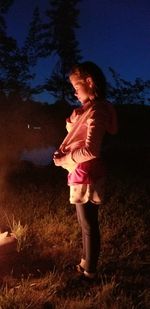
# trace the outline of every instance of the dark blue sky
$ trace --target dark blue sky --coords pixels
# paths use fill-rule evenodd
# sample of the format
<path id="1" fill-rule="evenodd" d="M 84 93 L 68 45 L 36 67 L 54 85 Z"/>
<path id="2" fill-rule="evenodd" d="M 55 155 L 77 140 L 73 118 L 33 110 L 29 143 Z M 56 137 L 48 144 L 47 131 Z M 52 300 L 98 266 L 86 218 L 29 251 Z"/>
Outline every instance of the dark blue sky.
<path id="1" fill-rule="evenodd" d="M 107 67 L 111 66 L 125 79 L 132 81 L 137 77 L 141 77 L 145 80 L 150 79 L 150 0 L 82 0 L 78 7 L 80 10 L 80 15 L 79 20 L 80 28 L 77 32 L 77 36 L 82 54 L 84 60 L 90 60 L 96 62 L 103 70 L 109 81 L 111 77 Z M 14 5 L 10 8 L 7 19 L 8 21 L 8 33 L 16 38 L 21 46 L 26 36 L 29 23 L 32 17 L 32 13 L 35 6 L 40 5 L 42 15 L 47 7 L 48 0 L 15 0 Z M 48 76 L 52 69 L 53 59 L 50 60 L 40 61 L 36 71 L 37 71 L 37 81 L 43 81 Z M 43 101 L 49 100 L 49 95 L 40 95 L 39 99 Z"/>

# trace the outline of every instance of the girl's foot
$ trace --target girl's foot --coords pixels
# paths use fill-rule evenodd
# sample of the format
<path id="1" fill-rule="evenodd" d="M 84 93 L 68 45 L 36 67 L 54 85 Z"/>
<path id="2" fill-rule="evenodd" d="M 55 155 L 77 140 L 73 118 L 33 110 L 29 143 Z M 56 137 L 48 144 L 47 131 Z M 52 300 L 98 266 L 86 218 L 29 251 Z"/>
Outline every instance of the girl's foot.
<path id="1" fill-rule="evenodd" d="M 76 265 L 76 270 L 86 278 L 89 279 L 95 279 L 96 277 L 96 272 L 88 272 L 84 269 L 86 269 L 86 260 L 82 258 L 81 257 L 81 261 L 80 264 Z"/>
<path id="2" fill-rule="evenodd" d="M 76 265 L 76 268 L 79 273 L 83 274 L 85 269 L 86 264 L 86 260 L 82 258 L 81 257 L 81 261 L 80 264 Z"/>
<path id="3" fill-rule="evenodd" d="M 77 272 L 81 273 L 82 275 L 84 272 L 84 268 L 79 264 L 75 266 L 77 267 L 76 268 Z"/>
<path id="4" fill-rule="evenodd" d="M 86 278 L 91 279 L 95 279 L 96 277 L 96 273 L 94 272 L 95 273 L 91 272 L 87 272 L 85 269 L 83 273 Z"/>

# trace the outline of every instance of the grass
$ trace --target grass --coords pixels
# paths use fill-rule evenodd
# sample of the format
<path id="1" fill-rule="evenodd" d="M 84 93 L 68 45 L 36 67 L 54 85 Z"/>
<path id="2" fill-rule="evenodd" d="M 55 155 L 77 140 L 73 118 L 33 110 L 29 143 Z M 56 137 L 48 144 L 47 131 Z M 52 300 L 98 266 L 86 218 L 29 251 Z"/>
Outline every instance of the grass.
<path id="1" fill-rule="evenodd" d="M 1 197 L 0 210 L 1 214 L 0 225 L 7 226 L 16 234 L 19 243 L 18 252 L 8 272 L 3 271 L 0 276 L 1 280 L 0 309 L 23 309 L 28 308 L 39 309 L 44 308 L 83 309 L 149 309 L 150 295 L 148 288 L 148 242 L 149 236 L 148 232 L 149 218 L 149 180 L 147 170 L 138 166 L 138 171 L 129 165 L 122 167 L 118 161 L 114 159 L 108 178 L 104 203 L 100 208 L 99 216 L 101 228 L 101 256 L 98 267 L 99 272 L 97 281 L 92 284 L 80 282 L 78 277 L 72 269 L 72 265 L 78 263 L 81 255 L 81 239 L 80 230 L 76 218 L 74 206 L 70 205 L 68 201 L 69 191 L 66 185 L 66 175 L 64 171 L 58 168 L 50 167 L 41 168 L 29 167 L 19 167 L 10 174 L 5 184 L 5 189 Z"/>

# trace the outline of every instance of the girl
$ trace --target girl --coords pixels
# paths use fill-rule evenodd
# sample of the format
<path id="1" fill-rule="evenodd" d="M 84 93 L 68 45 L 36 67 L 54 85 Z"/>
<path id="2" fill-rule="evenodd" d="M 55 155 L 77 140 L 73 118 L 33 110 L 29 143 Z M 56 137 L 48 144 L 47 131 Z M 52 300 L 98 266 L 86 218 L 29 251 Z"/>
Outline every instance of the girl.
<path id="1" fill-rule="evenodd" d="M 68 176 L 68 184 L 70 187 L 70 203 L 76 205 L 77 217 L 82 230 L 83 251 L 80 263 L 76 267 L 78 272 L 82 272 L 83 276 L 87 278 L 94 279 L 96 275 L 97 266 L 100 249 L 100 235 L 98 217 L 98 211 L 102 198 L 103 189 L 105 181 L 105 168 L 101 156 L 101 146 L 105 133 L 115 134 L 117 131 L 117 124 L 115 111 L 111 104 L 106 101 L 106 82 L 104 74 L 98 66 L 92 62 L 84 62 L 74 66 L 71 71 L 69 77 L 71 83 L 75 91 L 75 95 L 81 103 L 81 107 L 75 109 L 69 119 L 67 119 L 66 126 L 68 134 L 60 146 L 59 150 L 54 155 L 54 162 L 56 166 L 61 166 L 69 171 Z"/>

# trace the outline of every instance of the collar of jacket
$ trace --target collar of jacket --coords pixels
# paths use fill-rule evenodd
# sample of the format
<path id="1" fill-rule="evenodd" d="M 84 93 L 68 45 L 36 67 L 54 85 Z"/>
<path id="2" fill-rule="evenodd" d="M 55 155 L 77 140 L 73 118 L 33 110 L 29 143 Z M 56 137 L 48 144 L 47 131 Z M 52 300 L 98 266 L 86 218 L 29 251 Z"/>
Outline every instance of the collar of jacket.
<path id="1" fill-rule="evenodd" d="M 81 106 L 83 107 L 81 107 L 83 111 L 84 112 L 90 108 L 95 105 L 95 101 L 94 100 L 90 100 L 88 101 Z"/>

